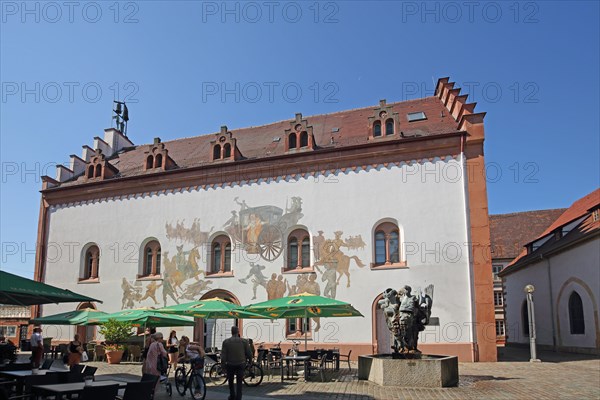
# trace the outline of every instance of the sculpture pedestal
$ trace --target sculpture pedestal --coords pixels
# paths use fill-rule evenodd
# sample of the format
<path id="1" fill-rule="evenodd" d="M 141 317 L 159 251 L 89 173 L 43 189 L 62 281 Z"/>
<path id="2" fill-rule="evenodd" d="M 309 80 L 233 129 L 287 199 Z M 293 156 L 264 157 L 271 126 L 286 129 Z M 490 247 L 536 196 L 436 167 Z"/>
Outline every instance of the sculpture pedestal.
<path id="1" fill-rule="evenodd" d="M 358 378 L 364 380 L 368 380 L 383 386 L 420 387 L 444 387 L 457 386 L 459 381 L 458 364 L 458 358 L 455 356 L 448 356 L 428 355 L 422 354 L 420 358 L 411 359 L 393 358 L 391 354 L 376 354 L 372 355 L 359 356 L 358 371 Z"/>

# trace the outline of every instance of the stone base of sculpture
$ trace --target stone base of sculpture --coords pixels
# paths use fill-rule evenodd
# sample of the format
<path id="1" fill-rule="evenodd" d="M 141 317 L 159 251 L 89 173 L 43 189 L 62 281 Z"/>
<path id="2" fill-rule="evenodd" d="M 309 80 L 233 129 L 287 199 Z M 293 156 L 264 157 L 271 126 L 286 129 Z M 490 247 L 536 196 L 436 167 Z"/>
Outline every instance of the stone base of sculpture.
<path id="1" fill-rule="evenodd" d="M 359 356 L 358 371 L 358 378 L 362 380 L 368 380 L 383 386 L 418 387 L 428 387 L 428 388 L 457 386 L 459 381 L 458 360 L 457 356 L 447 356 L 419 354 L 407 355 L 379 354 Z M 408 357 L 420 357 L 418 358 L 406 358 Z"/>

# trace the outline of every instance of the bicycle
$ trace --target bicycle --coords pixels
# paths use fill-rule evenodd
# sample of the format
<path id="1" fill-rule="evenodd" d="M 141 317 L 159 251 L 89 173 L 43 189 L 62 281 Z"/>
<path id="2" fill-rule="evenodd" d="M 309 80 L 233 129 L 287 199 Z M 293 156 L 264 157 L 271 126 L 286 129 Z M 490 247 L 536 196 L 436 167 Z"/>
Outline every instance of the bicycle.
<path id="1" fill-rule="evenodd" d="M 258 363 L 254 362 L 247 364 L 244 370 L 243 381 L 246 386 L 250 387 L 254 387 L 258 386 L 262 382 L 264 375 L 262 367 Z M 209 377 L 211 381 L 216 384 L 221 385 L 226 383 L 228 379 L 226 370 L 220 361 L 213 364 L 209 372 Z"/>
<path id="2" fill-rule="evenodd" d="M 163 375 L 167 378 L 160 382 L 165 388 L 166 393 L 171 397 L 172 395 L 172 385 L 169 380 L 169 376 L 171 369 L 171 365 L 169 362 L 166 373 Z"/>
<path id="3" fill-rule="evenodd" d="M 188 372 L 184 361 L 175 371 L 175 384 L 177 392 L 183 397 L 188 389 L 189 389 L 192 398 L 196 400 L 204 400 L 206 393 L 206 384 L 202 374 L 204 368 L 203 359 L 190 360 L 190 368 Z"/>

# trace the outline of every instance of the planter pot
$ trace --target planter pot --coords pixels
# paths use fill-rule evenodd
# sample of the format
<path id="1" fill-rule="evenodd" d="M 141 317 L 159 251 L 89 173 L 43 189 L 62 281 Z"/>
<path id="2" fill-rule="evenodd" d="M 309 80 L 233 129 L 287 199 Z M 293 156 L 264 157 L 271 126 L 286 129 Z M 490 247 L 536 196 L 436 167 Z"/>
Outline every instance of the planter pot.
<path id="1" fill-rule="evenodd" d="M 115 351 L 106 351 L 106 355 L 107 361 L 110 364 L 119 364 L 121 361 L 124 351 L 122 350 L 117 350 Z"/>

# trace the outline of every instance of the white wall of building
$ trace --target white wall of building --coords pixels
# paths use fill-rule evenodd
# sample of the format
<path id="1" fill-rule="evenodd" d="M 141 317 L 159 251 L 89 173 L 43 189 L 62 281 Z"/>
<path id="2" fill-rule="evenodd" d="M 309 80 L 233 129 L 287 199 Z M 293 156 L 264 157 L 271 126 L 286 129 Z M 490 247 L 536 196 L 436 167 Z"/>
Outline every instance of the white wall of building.
<path id="1" fill-rule="evenodd" d="M 425 343 L 455 343 L 472 341 L 471 283 L 464 184 L 459 161 L 450 158 L 426 163 L 365 170 L 340 172 L 334 175 L 265 182 L 248 185 L 133 197 L 126 199 L 101 201 L 80 205 L 53 206 L 49 213 L 48 247 L 45 279 L 47 283 L 67 288 L 105 301 L 97 307 L 106 312 L 120 311 L 122 297 L 121 282 L 124 278 L 133 283 L 139 270 L 140 245 L 151 236 L 160 242 L 163 254 L 176 255 L 176 246 L 184 244 L 187 251 L 192 245 L 167 237 L 165 225 L 183 221 L 187 228 L 198 217 L 202 231 L 223 231 L 223 225 L 239 207 L 234 200 L 245 201 L 249 207 L 272 205 L 284 209 L 294 195 L 302 199 L 302 216 L 297 225 L 306 226 L 312 238 L 321 229 L 327 239 L 334 239 L 334 231 L 343 231 L 342 239 L 360 234 L 367 245 L 364 249 L 342 250 L 349 256 L 357 256 L 366 266 L 360 269 L 354 261 L 350 262 L 351 288 L 346 288 L 346 276 L 341 277 L 336 298 L 353 304 L 365 317 L 322 320 L 321 331 L 313 335 L 316 342 L 337 342 L 370 343 L 372 334 L 371 323 L 373 300 L 388 287 L 399 288 L 406 284 L 422 288 L 434 284 L 434 302 L 432 316 L 439 317 L 440 326 L 428 327 L 420 340 Z M 265 289 L 259 286 L 257 299 L 252 301 L 252 284 L 241 284 L 238 279 L 246 277 L 249 261 L 265 266 L 264 275 L 268 278 L 274 273 L 280 274 L 285 258 L 269 262 L 256 255 L 248 255 L 239 247 L 231 253 L 234 277 L 214 278 L 211 287 L 229 290 L 244 304 L 267 300 Z M 397 219 L 402 234 L 403 256 L 408 268 L 388 270 L 371 270 L 368 265 L 373 262 L 372 231 L 376 222 L 386 218 Z M 100 284 L 79 284 L 82 248 L 89 243 L 97 243 L 101 252 L 99 270 Z M 284 321 L 246 321 L 244 327 L 247 335 L 262 341 L 283 341 Z M 42 313 L 46 315 L 73 309 L 75 304 L 45 305 Z M 136 306 L 163 306 L 161 288 L 157 290 L 158 305 L 149 299 Z M 206 270 L 208 249 L 201 251 L 200 266 Z M 283 274 L 291 285 L 296 281 L 296 274 Z M 317 274 L 322 293 L 325 285 Z M 166 305 L 175 304 L 169 298 Z M 541 293 L 545 285 L 539 283 Z"/>
<path id="2" fill-rule="evenodd" d="M 535 286 L 534 298 L 537 333 L 537 343 L 542 345 L 587 348 L 595 348 L 597 344 L 597 331 L 598 327 L 597 314 L 600 296 L 600 239 L 594 239 L 528 266 L 505 277 L 507 334 L 510 335 L 506 342 L 521 343 L 529 343 L 529 338 L 521 333 L 521 306 L 525 298 L 524 288 L 528 283 Z M 583 304 L 585 324 L 585 335 L 571 335 L 570 330 L 568 308 L 569 297 L 574 290 L 580 295 Z"/>

